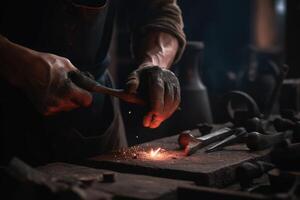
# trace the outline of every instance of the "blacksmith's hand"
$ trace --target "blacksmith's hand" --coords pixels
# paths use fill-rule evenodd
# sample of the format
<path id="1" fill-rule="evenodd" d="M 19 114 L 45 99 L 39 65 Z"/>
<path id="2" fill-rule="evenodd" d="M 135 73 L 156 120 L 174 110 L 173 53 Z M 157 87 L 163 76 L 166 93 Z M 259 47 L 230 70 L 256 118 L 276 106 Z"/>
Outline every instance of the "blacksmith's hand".
<path id="1" fill-rule="evenodd" d="M 148 66 L 144 67 L 141 67 L 130 74 L 128 78 L 127 85 L 127 92 L 138 95 L 145 99 L 148 104 L 148 111 L 144 117 L 143 123 L 145 127 L 153 128 L 157 128 L 161 123 L 167 119 L 172 115 L 179 105 L 180 101 L 180 87 L 179 82 L 177 78 L 173 72 L 167 69 L 156 66 Z"/>

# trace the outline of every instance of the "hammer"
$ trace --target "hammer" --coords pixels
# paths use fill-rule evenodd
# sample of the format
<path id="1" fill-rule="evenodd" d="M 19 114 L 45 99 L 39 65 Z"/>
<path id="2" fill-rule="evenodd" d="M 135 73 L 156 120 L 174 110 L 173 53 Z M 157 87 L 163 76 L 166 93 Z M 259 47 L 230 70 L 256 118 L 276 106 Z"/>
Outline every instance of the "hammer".
<path id="1" fill-rule="evenodd" d="M 188 156 L 194 153 L 199 149 L 204 147 L 215 142 L 219 140 L 221 140 L 233 134 L 232 130 L 229 128 L 225 127 L 213 132 L 203 136 L 197 138 L 190 134 L 191 131 L 185 131 L 180 134 L 178 138 L 178 142 L 181 148 L 184 149 L 184 152 L 186 156 Z"/>
<path id="2" fill-rule="evenodd" d="M 106 87 L 100 84 L 94 80 L 89 75 L 88 77 L 85 73 L 78 71 L 72 71 L 68 73 L 68 77 L 78 86 L 90 92 L 94 92 L 113 96 L 118 98 L 126 102 L 135 104 L 140 105 L 146 105 L 146 102 L 142 99 L 140 99 L 137 95 L 133 94 L 130 94 L 126 92 L 122 89 L 115 89 Z"/>
<path id="3" fill-rule="evenodd" d="M 265 135 L 258 132 L 254 132 L 248 133 L 244 131 L 241 130 L 234 134 L 228 137 L 206 150 L 206 152 L 211 152 L 219 150 L 227 146 L 237 143 L 241 142 L 246 143 L 247 147 L 251 150 L 255 151 L 264 150 L 272 147 L 279 143 L 280 143 L 286 139 L 292 138 L 292 132 L 288 131 L 284 132 L 275 133 L 271 135 Z"/>

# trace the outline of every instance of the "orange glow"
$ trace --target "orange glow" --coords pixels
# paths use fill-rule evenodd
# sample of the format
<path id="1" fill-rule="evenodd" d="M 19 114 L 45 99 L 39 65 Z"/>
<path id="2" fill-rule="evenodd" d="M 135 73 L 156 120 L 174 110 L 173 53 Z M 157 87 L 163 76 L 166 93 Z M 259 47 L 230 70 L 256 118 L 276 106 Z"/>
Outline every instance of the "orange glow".
<path id="1" fill-rule="evenodd" d="M 159 152 L 161 149 L 162 148 L 158 148 L 158 149 L 154 151 L 152 148 L 150 152 L 150 157 L 154 158 L 158 156 L 159 156 Z"/>
<path id="2" fill-rule="evenodd" d="M 156 147 L 135 146 L 125 149 L 120 149 L 119 151 L 115 152 L 114 157 L 117 160 L 121 160 L 119 159 L 126 160 L 130 160 L 132 161 L 137 160 L 142 161 L 140 160 L 147 161 L 159 161 L 174 160 L 184 158 L 186 157 L 183 151 L 173 150 L 167 150 L 162 147 Z"/>

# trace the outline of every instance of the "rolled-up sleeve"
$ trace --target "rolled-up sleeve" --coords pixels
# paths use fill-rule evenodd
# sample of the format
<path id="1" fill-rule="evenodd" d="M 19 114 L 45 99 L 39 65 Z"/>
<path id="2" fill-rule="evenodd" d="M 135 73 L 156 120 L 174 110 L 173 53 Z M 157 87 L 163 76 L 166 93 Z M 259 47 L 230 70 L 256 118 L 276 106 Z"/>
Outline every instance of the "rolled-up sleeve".
<path id="1" fill-rule="evenodd" d="M 186 42 L 185 35 L 183 31 L 183 22 L 180 8 L 178 6 L 176 0 L 136 0 L 134 3 L 134 8 L 132 8 L 131 19 L 131 25 L 133 49 L 135 43 L 139 43 L 142 37 L 144 37 L 147 32 L 156 30 L 166 32 L 174 36 L 178 39 L 179 46 L 174 62 L 177 62 L 180 58 L 183 52 Z"/>

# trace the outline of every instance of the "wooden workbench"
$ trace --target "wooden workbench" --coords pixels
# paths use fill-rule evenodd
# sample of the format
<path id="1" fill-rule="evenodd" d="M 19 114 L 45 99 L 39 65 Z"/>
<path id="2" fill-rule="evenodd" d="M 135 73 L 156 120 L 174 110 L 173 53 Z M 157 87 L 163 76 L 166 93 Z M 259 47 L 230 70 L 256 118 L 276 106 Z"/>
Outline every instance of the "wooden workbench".
<path id="1" fill-rule="evenodd" d="M 98 156 L 88 159 L 87 164 L 92 167 L 109 169 L 127 173 L 140 174 L 144 174 L 153 176 L 185 180 L 195 181 L 198 185 L 218 187 L 223 187 L 235 182 L 235 168 L 245 161 L 264 160 L 268 159 L 269 150 L 252 152 L 248 150 L 244 144 L 238 144 L 221 151 L 210 153 L 205 153 L 205 148 L 188 157 L 184 156 L 182 151 L 179 148 L 177 141 L 178 136 L 169 137 L 160 139 L 147 143 L 105 155 Z M 163 149 L 162 154 L 163 154 L 162 158 L 154 159 L 149 159 L 145 152 L 149 152 L 151 148 L 156 149 L 160 147 Z"/>
<path id="2" fill-rule="evenodd" d="M 193 182 L 189 181 L 178 180 L 163 178 L 141 175 L 122 173 L 115 172 L 110 170 L 97 169 L 64 163 L 52 163 L 38 168 L 39 171 L 45 173 L 58 183 L 67 181 L 73 183 L 79 181 L 82 185 L 76 189 L 77 195 L 79 190 L 81 195 L 74 199 L 83 200 L 105 200 L 118 199 L 155 200 L 159 199 L 164 200 L 176 199 L 179 200 L 193 199 L 220 200 L 269 200 L 272 198 L 259 194 L 253 194 L 237 191 L 217 189 L 197 186 Z M 113 173 L 116 179 L 112 182 L 103 182 L 102 177 L 103 173 Z"/>

